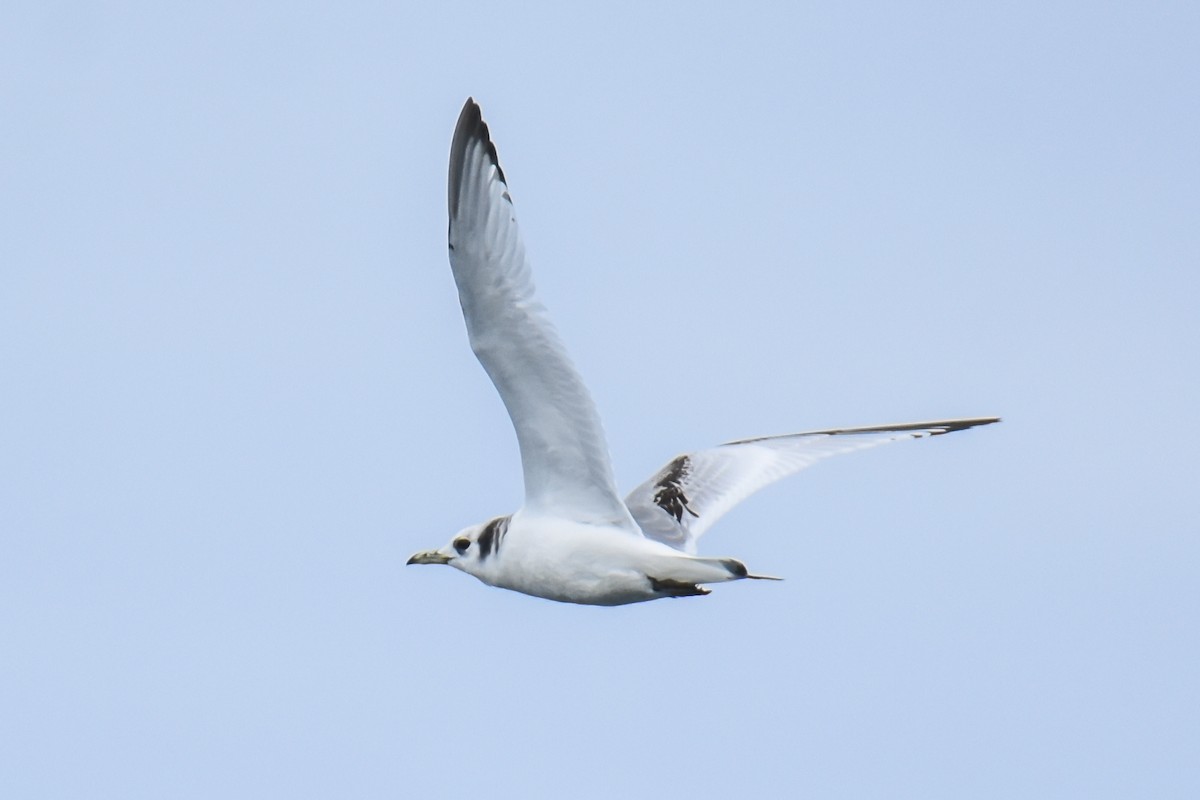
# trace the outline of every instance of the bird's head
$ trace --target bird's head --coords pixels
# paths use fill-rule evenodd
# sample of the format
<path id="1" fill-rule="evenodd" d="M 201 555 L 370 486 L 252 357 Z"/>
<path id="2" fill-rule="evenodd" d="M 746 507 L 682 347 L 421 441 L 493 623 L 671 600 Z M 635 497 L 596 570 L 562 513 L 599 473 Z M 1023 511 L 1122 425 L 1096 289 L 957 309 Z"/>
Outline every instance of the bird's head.
<path id="1" fill-rule="evenodd" d="M 509 517 L 500 517 L 487 522 L 467 527 L 456 534 L 449 543 L 440 549 L 416 553 L 407 561 L 407 565 L 420 564 L 442 564 L 449 565 L 474 576 L 483 579 L 492 566 L 508 525 Z"/>

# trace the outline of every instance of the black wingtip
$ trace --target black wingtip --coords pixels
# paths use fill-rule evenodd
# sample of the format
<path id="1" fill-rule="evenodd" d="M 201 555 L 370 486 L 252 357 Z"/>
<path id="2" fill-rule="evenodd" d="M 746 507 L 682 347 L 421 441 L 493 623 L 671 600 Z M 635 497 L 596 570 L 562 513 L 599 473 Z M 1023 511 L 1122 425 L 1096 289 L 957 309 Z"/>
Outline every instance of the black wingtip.
<path id="1" fill-rule="evenodd" d="M 936 436 L 980 426 L 1001 422 L 1001 417 L 977 417 L 870 426 L 813 430 L 779 436 L 754 437 L 723 443 L 728 446 L 748 444 L 773 439 L 819 435 L 836 436 L 877 433 L 899 433 L 912 431 L 916 435 L 925 430 L 931 436 Z"/>
<path id="2" fill-rule="evenodd" d="M 479 141 L 483 143 L 491 163 L 496 169 L 500 181 L 507 185 L 503 170 L 500 166 L 496 149 L 490 138 L 490 133 L 487 125 L 482 118 L 481 108 L 472 97 L 467 97 L 457 122 L 452 142 L 449 167 L 448 196 L 448 211 L 452 218 L 457 214 L 467 148 L 474 142 Z"/>
<path id="3" fill-rule="evenodd" d="M 952 420 L 947 421 L 942 425 L 940 430 L 935 431 L 930 435 L 942 435 L 975 427 L 996 423 L 1001 421 L 1001 417 L 982 417 L 980 418 L 972 418 Z"/>

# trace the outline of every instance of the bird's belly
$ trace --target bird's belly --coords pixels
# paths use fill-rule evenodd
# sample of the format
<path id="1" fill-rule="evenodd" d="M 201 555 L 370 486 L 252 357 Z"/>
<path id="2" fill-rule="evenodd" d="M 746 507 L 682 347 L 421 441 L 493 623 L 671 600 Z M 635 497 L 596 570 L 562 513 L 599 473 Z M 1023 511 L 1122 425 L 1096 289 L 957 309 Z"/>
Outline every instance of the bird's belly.
<path id="1" fill-rule="evenodd" d="M 657 597 L 645 572 L 636 566 L 635 561 L 618 540 L 616 548 L 610 541 L 601 540 L 595 547 L 587 547 L 576 541 L 569 547 L 560 548 L 542 543 L 529 547 L 513 548 L 507 554 L 507 568 L 495 576 L 494 585 L 530 595 L 561 602 L 609 606 L 646 601 Z"/>

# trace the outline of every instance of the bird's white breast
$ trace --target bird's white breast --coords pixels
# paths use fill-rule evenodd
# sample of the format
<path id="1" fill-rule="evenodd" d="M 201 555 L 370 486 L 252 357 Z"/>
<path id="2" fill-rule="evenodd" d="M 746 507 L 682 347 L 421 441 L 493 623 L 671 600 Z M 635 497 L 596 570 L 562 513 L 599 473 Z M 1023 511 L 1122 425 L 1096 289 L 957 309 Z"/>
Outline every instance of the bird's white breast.
<path id="1" fill-rule="evenodd" d="M 682 555 L 665 546 L 613 527 L 584 524 L 569 520 L 543 517 L 525 517 L 517 513 L 512 520 L 493 569 L 480 578 L 493 585 L 556 601 L 604 605 L 616 605 L 656 598 L 647 575 L 661 569 L 664 559 L 676 560 Z"/>

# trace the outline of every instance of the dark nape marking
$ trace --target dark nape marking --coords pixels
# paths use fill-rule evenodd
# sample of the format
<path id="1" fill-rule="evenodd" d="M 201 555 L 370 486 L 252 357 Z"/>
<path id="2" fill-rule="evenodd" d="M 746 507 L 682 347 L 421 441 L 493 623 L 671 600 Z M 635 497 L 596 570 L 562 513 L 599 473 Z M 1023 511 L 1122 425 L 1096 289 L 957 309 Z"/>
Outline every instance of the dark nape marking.
<path id="1" fill-rule="evenodd" d="M 927 431 L 934 436 L 990 424 L 1001 421 L 999 417 L 990 418 L 972 418 L 958 419 L 848 428 L 814 430 L 782 435 L 757 437 L 727 442 L 721 446 L 749 444 L 770 440 L 822 435 L 832 436 L 874 433 L 905 432 L 916 432 Z"/>
<path id="2" fill-rule="evenodd" d="M 656 491 L 653 498 L 654 502 L 676 520 L 677 523 L 681 523 L 684 510 L 693 517 L 700 516 L 688 506 L 688 499 L 683 490 L 683 483 L 687 478 L 690 472 L 690 461 L 686 455 L 677 457 L 664 469 L 661 477 L 656 485 Z"/>
<path id="3" fill-rule="evenodd" d="M 498 552 L 501 541 L 507 531 L 510 515 L 493 519 L 485 527 L 478 538 L 479 552 L 479 560 L 484 560 L 493 553 Z"/>
<path id="4" fill-rule="evenodd" d="M 704 588 L 692 583 L 670 579 L 658 579 L 647 575 L 652 590 L 665 596 L 672 597 L 703 596 L 711 593 L 711 590 Z"/>

